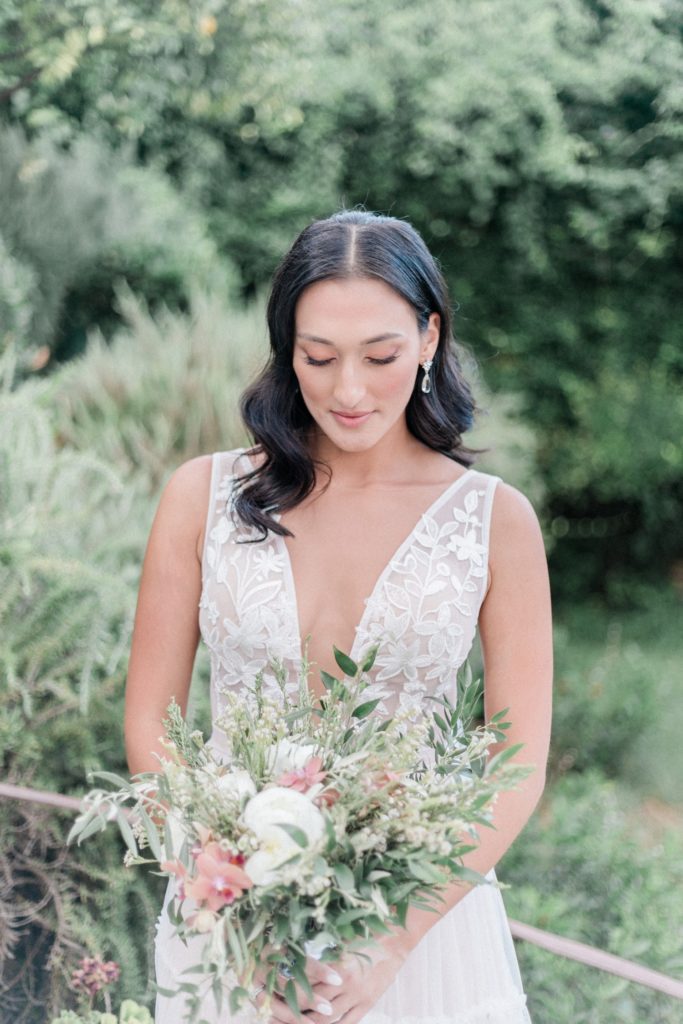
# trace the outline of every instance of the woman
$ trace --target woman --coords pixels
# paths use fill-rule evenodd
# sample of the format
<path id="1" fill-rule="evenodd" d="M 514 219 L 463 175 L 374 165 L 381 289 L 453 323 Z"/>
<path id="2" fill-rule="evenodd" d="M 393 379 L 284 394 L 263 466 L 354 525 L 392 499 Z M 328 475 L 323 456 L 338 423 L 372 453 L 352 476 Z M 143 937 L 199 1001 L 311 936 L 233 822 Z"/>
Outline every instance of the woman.
<path id="1" fill-rule="evenodd" d="M 472 423 L 474 404 L 456 358 L 445 282 L 420 236 L 405 221 L 349 210 L 312 224 L 301 233 L 277 270 L 267 309 L 272 352 L 267 367 L 243 397 L 242 413 L 256 444 L 249 452 L 221 452 L 192 459 L 174 472 L 162 495 L 145 555 L 129 668 L 126 703 L 126 741 L 131 772 L 153 769 L 166 707 L 173 696 L 184 710 L 200 631 L 211 652 L 214 718 L 224 691 L 249 683 L 275 659 L 282 659 L 294 685 L 301 660 L 303 638 L 309 637 L 310 688 L 319 694 L 318 669 L 334 673 L 333 644 L 353 655 L 380 639 L 380 652 L 372 672 L 372 694 L 382 698 L 377 715 L 451 689 L 457 669 L 468 653 L 478 624 L 484 660 L 486 716 L 509 707 L 509 742 L 524 744 L 517 760 L 537 767 L 521 786 L 497 798 L 494 824 L 464 863 L 495 881 L 494 866 L 528 820 L 543 790 L 550 728 L 552 663 L 550 597 L 540 526 L 527 498 L 499 478 L 474 470 L 460 436 Z M 524 1024 L 529 1018 L 500 892 L 494 885 L 451 885 L 440 913 L 411 910 L 406 924 L 370 950 L 370 965 L 351 956 L 333 968 L 309 960 L 314 999 L 299 1001 L 311 1021 L 350 1024 Z M 158 984 L 174 989 L 198 954 L 175 938 L 164 909 L 159 919 L 156 949 Z M 183 1021 L 184 997 L 158 997 L 157 1024 Z M 270 1010 L 274 1021 L 291 1024 L 298 1018 L 278 999 Z M 215 1023 L 231 1019 L 206 998 L 202 1018 Z M 210 742 L 220 751 L 221 734 L 215 729 Z M 239 1019 L 258 1019 L 251 1009 Z"/>

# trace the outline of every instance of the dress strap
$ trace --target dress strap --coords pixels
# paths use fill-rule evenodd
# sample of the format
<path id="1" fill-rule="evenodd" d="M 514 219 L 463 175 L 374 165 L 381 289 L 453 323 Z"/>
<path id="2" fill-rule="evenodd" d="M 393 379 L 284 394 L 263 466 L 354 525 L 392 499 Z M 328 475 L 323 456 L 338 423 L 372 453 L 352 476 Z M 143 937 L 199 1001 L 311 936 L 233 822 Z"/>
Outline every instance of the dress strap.
<path id="1" fill-rule="evenodd" d="M 491 578 L 489 565 L 490 561 L 490 527 L 494 497 L 497 485 L 502 479 L 498 476 L 477 471 L 477 475 L 483 491 L 483 505 L 481 513 L 481 543 L 484 550 L 484 557 L 487 568 L 487 573 L 482 586 L 480 608 L 490 588 Z"/>
<path id="2" fill-rule="evenodd" d="M 484 482 L 485 489 L 484 500 L 484 505 L 482 515 L 482 543 L 485 547 L 488 555 L 490 532 L 490 526 L 494 495 L 498 484 L 501 478 L 497 476 L 482 473 L 481 477 Z"/>
<path id="3" fill-rule="evenodd" d="M 240 476 L 249 469 L 248 459 L 242 458 L 245 450 L 240 448 L 226 451 L 220 451 L 212 453 L 211 478 L 203 544 L 202 561 L 202 572 L 205 579 L 209 568 L 207 559 L 209 543 L 213 531 L 218 527 L 221 520 L 227 513 L 235 479 Z"/>

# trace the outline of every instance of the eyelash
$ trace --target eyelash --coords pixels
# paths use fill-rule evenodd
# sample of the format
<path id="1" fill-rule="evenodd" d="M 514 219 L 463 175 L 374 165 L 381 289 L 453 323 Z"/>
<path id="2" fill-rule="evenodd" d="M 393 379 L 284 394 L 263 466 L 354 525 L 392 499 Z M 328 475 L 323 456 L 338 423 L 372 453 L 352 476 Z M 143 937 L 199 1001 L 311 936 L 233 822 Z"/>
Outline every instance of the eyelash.
<path id="1" fill-rule="evenodd" d="M 316 360 L 309 356 L 305 356 L 305 360 L 308 365 L 320 367 L 328 365 L 333 361 L 331 359 L 325 360 Z M 383 359 L 374 359 L 370 358 L 369 362 L 374 365 L 387 365 L 396 360 L 397 356 L 393 355 Z"/>

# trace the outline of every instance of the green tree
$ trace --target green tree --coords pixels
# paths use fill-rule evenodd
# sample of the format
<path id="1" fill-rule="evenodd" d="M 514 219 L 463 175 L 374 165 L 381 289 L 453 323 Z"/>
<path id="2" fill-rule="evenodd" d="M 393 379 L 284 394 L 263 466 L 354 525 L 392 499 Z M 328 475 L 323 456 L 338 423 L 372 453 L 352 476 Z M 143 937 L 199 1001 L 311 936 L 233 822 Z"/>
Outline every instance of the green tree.
<path id="1" fill-rule="evenodd" d="M 135 144 L 138 160 L 162 167 L 188 197 L 208 211 L 216 243 L 239 267 L 245 292 L 257 290 L 295 234 L 310 218 L 357 202 L 413 220 L 442 261 L 460 305 L 458 330 L 479 356 L 489 385 L 522 396 L 522 411 L 539 432 L 538 462 L 547 491 L 547 513 L 556 537 L 553 578 L 559 591 L 575 596 L 591 588 L 615 595 L 632 589 L 634 579 L 667 573 L 683 550 L 680 514 L 682 457 L 680 274 L 683 166 L 681 128 L 683 55 L 681 7 L 662 0 L 475 0 L 467 5 L 438 0 L 428 5 L 340 0 L 322 9 L 312 0 L 208 1 L 205 9 L 178 2 L 114 4 L 112 20 L 69 61 L 63 52 L 80 17 L 81 35 L 107 20 L 96 5 L 72 1 L 51 38 L 43 9 L 29 4 L 16 31 L 32 40 L 34 81 L 10 92 L 6 115 L 34 132 L 48 129 L 65 143 L 82 132 L 104 136 L 112 145 Z"/>

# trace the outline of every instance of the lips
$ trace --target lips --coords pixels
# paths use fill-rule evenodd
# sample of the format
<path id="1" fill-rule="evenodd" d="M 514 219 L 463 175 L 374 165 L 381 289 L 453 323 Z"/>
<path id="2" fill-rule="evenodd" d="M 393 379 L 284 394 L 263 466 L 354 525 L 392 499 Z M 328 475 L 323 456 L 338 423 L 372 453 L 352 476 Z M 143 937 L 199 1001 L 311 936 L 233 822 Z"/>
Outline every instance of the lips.
<path id="1" fill-rule="evenodd" d="M 352 427 L 361 425 L 364 422 L 372 415 L 372 411 L 364 412 L 352 412 L 354 413 L 335 410 L 331 410 L 332 414 L 339 423 L 346 426 Z"/>

